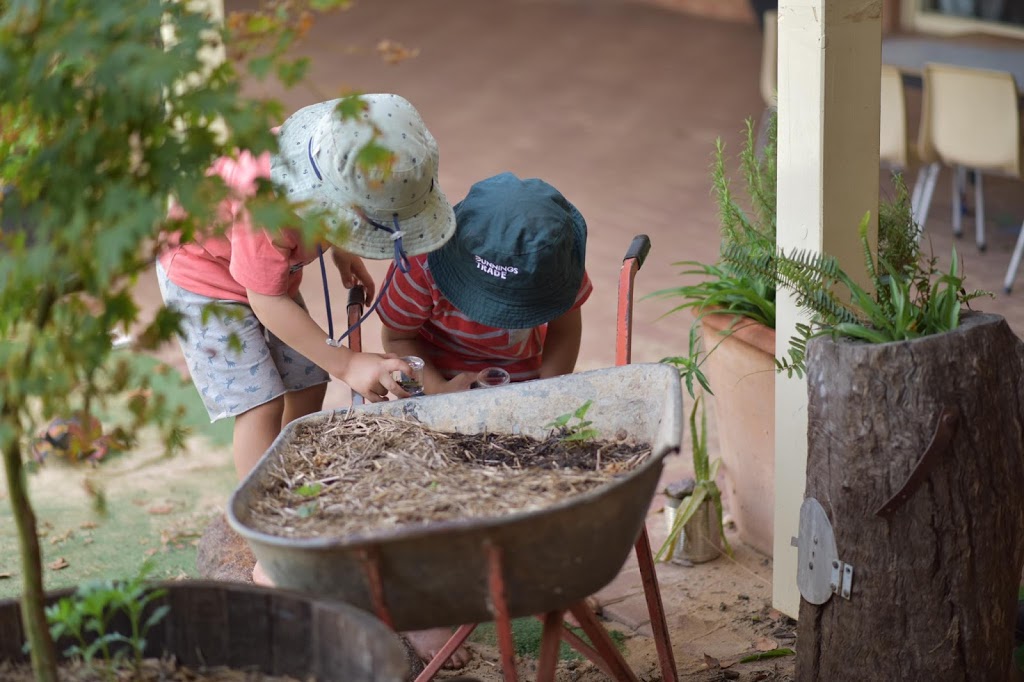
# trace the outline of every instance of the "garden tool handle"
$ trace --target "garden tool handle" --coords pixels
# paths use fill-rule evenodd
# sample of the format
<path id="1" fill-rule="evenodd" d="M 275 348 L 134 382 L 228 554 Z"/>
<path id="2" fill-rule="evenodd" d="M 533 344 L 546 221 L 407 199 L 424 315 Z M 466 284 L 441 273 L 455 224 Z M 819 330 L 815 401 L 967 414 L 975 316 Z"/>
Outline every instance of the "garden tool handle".
<path id="1" fill-rule="evenodd" d="M 620 275 L 618 294 L 618 306 L 616 332 L 616 365 L 625 365 L 630 363 L 631 357 L 631 344 L 633 289 L 633 281 L 636 273 L 642 265 L 651 248 L 649 236 L 641 234 L 634 237 L 623 259 Z"/>
<path id="2" fill-rule="evenodd" d="M 634 237 L 623 259 L 624 263 L 632 259 L 637 260 L 637 265 L 636 269 L 638 270 L 642 267 L 651 248 L 651 243 L 648 236 L 642 234 Z"/>
<path id="3" fill-rule="evenodd" d="M 361 327 L 358 323 L 362 316 L 365 302 L 365 288 L 358 284 L 349 289 L 348 299 L 346 310 L 347 321 L 349 328 L 353 328 L 348 337 L 349 349 L 353 352 L 361 352 Z M 352 406 L 360 405 L 364 402 L 363 397 L 352 390 Z"/>

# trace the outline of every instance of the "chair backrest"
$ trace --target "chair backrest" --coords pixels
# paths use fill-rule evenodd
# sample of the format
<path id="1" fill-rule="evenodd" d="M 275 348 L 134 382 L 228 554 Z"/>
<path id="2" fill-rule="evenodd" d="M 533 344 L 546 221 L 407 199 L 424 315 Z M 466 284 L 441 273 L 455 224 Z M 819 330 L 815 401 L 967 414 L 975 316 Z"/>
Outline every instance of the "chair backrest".
<path id="1" fill-rule="evenodd" d="M 959 165 L 987 172 L 1005 173 L 1015 177 L 1022 177 L 1020 116 L 1016 83 L 1011 73 L 929 63 L 925 67 L 922 112 L 919 140 L 920 154 L 925 158 L 937 157 L 949 165 Z"/>
<path id="2" fill-rule="evenodd" d="M 777 54 L 778 50 L 777 31 L 777 11 L 769 10 L 764 13 L 763 40 L 760 79 L 760 91 L 767 107 L 776 105 L 778 63 Z"/>
<path id="3" fill-rule="evenodd" d="M 880 162 L 899 169 L 905 169 L 909 166 L 907 121 L 905 95 L 901 72 L 895 67 L 883 64 L 881 68 Z"/>

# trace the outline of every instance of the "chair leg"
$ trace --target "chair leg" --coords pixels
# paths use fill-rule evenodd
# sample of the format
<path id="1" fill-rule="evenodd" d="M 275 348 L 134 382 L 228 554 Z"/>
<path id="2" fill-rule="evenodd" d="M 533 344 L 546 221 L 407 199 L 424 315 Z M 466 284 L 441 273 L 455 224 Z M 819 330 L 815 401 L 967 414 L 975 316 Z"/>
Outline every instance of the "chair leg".
<path id="1" fill-rule="evenodd" d="M 975 177 L 975 210 L 976 232 L 976 241 L 977 247 L 980 252 L 984 252 L 987 248 L 987 244 L 985 232 L 985 218 L 983 188 L 983 177 L 981 172 L 976 170 L 974 175 Z"/>
<path id="2" fill-rule="evenodd" d="M 952 174 L 952 228 L 954 236 L 958 238 L 962 236 L 963 201 L 966 182 L 966 169 L 961 166 L 954 166 Z"/>
<path id="3" fill-rule="evenodd" d="M 928 171 L 930 167 L 929 165 L 923 165 L 918 168 L 917 175 L 911 193 L 911 215 L 916 225 L 920 227 L 919 216 L 921 209 L 921 202 L 923 193 L 927 180 Z"/>
<path id="4" fill-rule="evenodd" d="M 1004 283 L 1004 290 L 1007 294 L 1011 293 L 1013 283 L 1016 277 L 1024 252 L 1024 223 L 1022 223 L 1021 228 L 1011 260 L 1009 265 Z"/>
<path id="5" fill-rule="evenodd" d="M 918 230 L 918 241 L 923 231 L 925 226 L 932 197 L 941 166 L 938 162 L 930 164 L 925 170 L 924 177 L 924 185 L 922 189 L 919 201 L 919 214 L 917 222 Z"/>

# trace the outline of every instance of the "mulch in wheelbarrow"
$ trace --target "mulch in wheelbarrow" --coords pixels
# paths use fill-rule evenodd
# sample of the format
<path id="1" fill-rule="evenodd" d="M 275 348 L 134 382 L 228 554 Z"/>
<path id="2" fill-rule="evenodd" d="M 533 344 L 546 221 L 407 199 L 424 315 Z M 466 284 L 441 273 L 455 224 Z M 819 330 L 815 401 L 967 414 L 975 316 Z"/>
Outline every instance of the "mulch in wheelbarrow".
<path id="1" fill-rule="evenodd" d="M 490 518 L 540 509 L 594 489 L 638 467 L 650 454 L 651 446 L 623 440 L 573 439 L 565 428 L 555 429 L 544 439 L 508 434 L 465 434 L 434 431 L 417 422 L 352 411 L 328 423 L 299 424 L 288 447 L 262 477 L 261 492 L 250 510 L 252 528 L 272 535 L 295 538 L 332 536 L 339 537 L 468 518 Z"/>

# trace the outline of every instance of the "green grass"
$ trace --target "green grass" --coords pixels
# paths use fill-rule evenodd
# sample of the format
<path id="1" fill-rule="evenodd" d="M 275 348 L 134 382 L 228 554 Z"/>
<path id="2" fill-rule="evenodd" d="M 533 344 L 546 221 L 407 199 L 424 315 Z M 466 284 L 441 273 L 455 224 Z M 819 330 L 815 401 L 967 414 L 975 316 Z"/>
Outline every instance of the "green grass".
<path id="1" fill-rule="evenodd" d="M 542 622 L 536 618 L 522 618 L 513 620 L 512 624 L 516 655 L 537 659 L 539 657 L 543 628 Z M 497 646 L 497 637 L 494 623 L 485 623 L 478 626 L 470 637 L 470 641 L 482 644 Z M 581 660 L 583 656 L 563 641 L 560 646 L 559 659 L 564 660 Z M 613 630 L 609 630 L 609 634 L 616 647 L 621 651 L 625 648 L 625 636 L 620 632 Z M 570 628 L 573 632 L 589 644 L 589 639 L 580 628 Z"/>
<path id="2" fill-rule="evenodd" d="M 151 376 L 155 389 L 163 392 L 173 405 L 185 405 L 185 424 L 193 430 L 188 452 L 165 458 L 154 433 L 143 433 L 138 447 L 126 453 L 112 453 L 96 466 L 70 464 L 61 460 L 48 461 L 26 477 L 37 518 L 45 567 L 63 558 L 68 565 L 62 569 L 44 567 L 45 589 L 57 589 L 90 580 L 134 577 L 145 558 L 152 557 L 155 569 L 151 575 L 156 579 L 195 575 L 195 543 L 210 518 L 221 512 L 237 482 L 229 450 L 232 434 L 231 419 L 212 424 L 192 383 L 181 380 L 175 372 L 162 372 L 160 362 L 139 354 L 131 359 L 137 368 Z M 0 598 L 14 598 L 22 592 L 22 575 L 15 527 L 7 496 L 6 482 L 0 472 Z M 119 416 L 116 407 L 100 418 L 107 425 Z M 100 496 L 86 492 L 86 485 L 102 492 Z"/>

